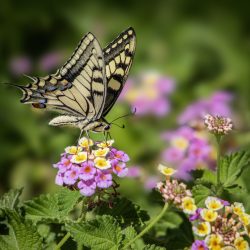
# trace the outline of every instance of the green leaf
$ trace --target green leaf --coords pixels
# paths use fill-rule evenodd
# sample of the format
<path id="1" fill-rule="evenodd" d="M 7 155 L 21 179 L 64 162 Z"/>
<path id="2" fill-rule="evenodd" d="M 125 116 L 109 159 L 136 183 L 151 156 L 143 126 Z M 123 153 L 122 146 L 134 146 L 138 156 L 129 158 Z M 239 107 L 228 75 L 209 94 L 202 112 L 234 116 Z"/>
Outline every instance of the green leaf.
<path id="1" fill-rule="evenodd" d="M 215 185 L 216 183 L 216 173 L 210 170 L 206 169 L 205 169 L 201 178 L 197 179 L 196 182 L 197 184 L 201 184 L 207 186 L 211 186 L 212 184 Z"/>
<path id="2" fill-rule="evenodd" d="M 108 249 L 113 250 L 118 250 L 122 239 L 122 231 L 119 225 L 112 216 L 103 215 L 105 216 L 97 216 L 96 220 L 87 221 L 89 222 L 75 223 L 71 222 L 66 224 L 66 228 L 77 242 L 82 244 L 87 247 L 90 247 L 91 249 L 100 250 Z"/>
<path id="3" fill-rule="evenodd" d="M 97 208 L 95 212 L 100 215 L 111 215 L 120 223 L 126 225 L 142 225 L 145 221 L 149 220 L 149 216 L 145 210 L 141 210 L 139 206 L 135 204 L 134 204 L 129 200 L 125 198 L 117 198 L 113 201 L 112 208 L 110 208 L 108 204 L 104 204 L 104 205 L 98 208 Z"/>
<path id="4" fill-rule="evenodd" d="M 0 199 L 0 217 L 5 209 L 13 210 L 18 207 L 19 202 L 19 198 L 21 194 L 23 189 L 12 189 L 7 193 L 3 195 Z"/>
<path id="5" fill-rule="evenodd" d="M 193 187 L 192 191 L 193 197 L 194 195 L 195 202 L 198 207 L 203 207 L 205 206 L 204 202 L 207 197 L 211 195 L 213 195 L 212 190 L 207 187 L 203 185 L 197 185 Z"/>
<path id="6" fill-rule="evenodd" d="M 250 154 L 247 152 L 241 151 L 243 152 L 237 152 L 232 154 L 228 156 L 223 157 L 220 162 L 220 172 L 221 182 L 225 188 L 232 186 L 235 182 L 240 176 L 245 168 L 249 165 L 250 158 Z"/>
<path id="7" fill-rule="evenodd" d="M 23 218 L 19 216 L 17 212 L 9 210 L 7 213 L 8 219 L 9 235 L 1 235 L 0 238 L 0 249 L 3 250 L 35 250 L 42 249 L 42 242 L 40 237 L 38 233 L 34 227 L 29 223 L 23 220 Z"/>
<path id="8" fill-rule="evenodd" d="M 166 250 L 166 248 L 157 246 L 155 245 L 147 245 L 142 249 L 145 250 Z"/>
<path id="9" fill-rule="evenodd" d="M 79 191 L 72 191 L 65 188 L 61 188 L 58 193 L 52 194 L 42 195 L 36 198 L 25 203 L 26 218 L 31 220 L 35 222 L 47 220 L 49 221 L 60 222 L 69 219 L 68 216 L 69 213 L 74 207 L 81 196 Z"/>

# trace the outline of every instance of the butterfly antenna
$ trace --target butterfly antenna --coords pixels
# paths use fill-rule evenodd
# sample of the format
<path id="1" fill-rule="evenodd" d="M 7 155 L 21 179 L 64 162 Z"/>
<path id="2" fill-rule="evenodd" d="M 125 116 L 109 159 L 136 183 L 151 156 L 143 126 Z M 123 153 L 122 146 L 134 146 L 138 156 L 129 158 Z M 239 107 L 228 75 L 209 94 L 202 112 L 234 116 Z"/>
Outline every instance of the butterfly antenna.
<path id="1" fill-rule="evenodd" d="M 22 75 L 28 78 L 33 81 L 36 81 L 36 77 L 29 76 L 29 75 L 24 74 Z"/>
<path id="2" fill-rule="evenodd" d="M 136 107 L 133 112 L 126 114 L 122 116 L 118 117 L 109 123 L 112 124 L 113 124 L 113 122 L 120 119 L 128 116 L 132 116 L 135 115 L 136 111 Z"/>
<path id="3" fill-rule="evenodd" d="M 122 129 L 126 128 L 125 127 L 124 123 L 122 126 L 115 123 L 111 123 L 111 124 L 116 126 Z"/>
<path id="4" fill-rule="evenodd" d="M 20 85 L 11 83 L 1 82 L 0 84 L 2 84 L 15 87 L 20 89 L 23 90 L 26 88 Z"/>

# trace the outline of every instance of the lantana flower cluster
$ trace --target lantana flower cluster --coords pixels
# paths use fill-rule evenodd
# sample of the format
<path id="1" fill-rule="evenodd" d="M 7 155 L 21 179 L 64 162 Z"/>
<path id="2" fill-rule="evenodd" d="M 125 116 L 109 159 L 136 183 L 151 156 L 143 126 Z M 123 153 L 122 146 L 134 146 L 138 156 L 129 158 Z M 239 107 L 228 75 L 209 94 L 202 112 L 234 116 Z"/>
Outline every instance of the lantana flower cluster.
<path id="1" fill-rule="evenodd" d="M 129 156 L 124 152 L 113 147 L 114 140 L 99 142 L 95 142 L 92 140 L 84 137 L 79 140 L 79 146 L 70 146 L 65 148 L 65 152 L 61 154 L 61 160 L 53 166 L 58 169 L 55 182 L 59 185 L 68 187 L 72 189 L 80 190 L 80 193 L 84 196 L 91 196 L 97 192 L 110 187 L 114 184 L 114 176 L 123 177 L 127 175 L 128 169 L 126 164 L 129 160 Z"/>
<path id="2" fill-rule="evenodd" d="M 132 78 L 128 80 L 120 97 L 119 100 L 127 102 L 134 108 L 136 108 L 136 116 L 152 115 L 161 117 L 169 113 L 170 109 L 170 102 L 167 97 L 174 91 L 175 85 L 174 80 L 158 73 L 153 71 L 140 74 L 138 77 Z"/>
<path id="3" fill-rule="evenodd" d="M 207 133 L 203 130 L 199 131 L 194 129 L 187 126 L 185 126 L 173 131 L 168 131 L 162 134 L 162 139 L 168 142 L 167 148 L 163 151 L 162 155 L 162 159 L 168 164 L 175 167 L 178 170 L 175 176 L 180 179 L 189 180 L 191 177 L 190 173 L 192 170 L 205 168 L 214 169 L 216 160 L 216 150 L 214 146 L 209 142 L 209 138 Z"/>
<path id="4" fill-rule="evenodd" d="M 194 250 L 198 250 L 202 249 L 207 250 L 209 249 L 214 250 L 226 249 L 237 250 L 245 250 L 249 249 L 249 245 L 245 238 L 249 238 L 250 226 L 250 215 L 246 213 L 243 204 L 236 202 L 232 204 L 228 202 L 215 197 L 208 197 L 205 201 L 205 208 L 198 208 L 195 213 L 190 216 L 190 220 L 193 225 L 193 231 L 198 239 L 194 242 L 191 249 Z"/>
<path id="5" fill-rule="evenodd" d="M 208 113 L 205 117 L 204 122 L 205 125 L 210 132 L 216 135 L 225 135 L 229 133 L 233 128 L 233 124 L 231 119 L 227 117 L 219 116 L 213 116 L 209 114 Z"/>
<path id="6" fill-rule="evenodd" d="M 166 176 L 166 180 L 165 183 L 161 182 L 157 183 L 156 187 L 159 192 L 160 192 L 162 196 L 165 201 L 184 211 L 188 214 L 191 214 L 195 212 L 197 208 L 196 206 L 191 192 L 184 183 L 180 182 L 179 182 L 175 179 L 170 178 L 175 172 L 174 168 L 167 167 L 161 164 L 158 167 L 158 169 L 162 174 Z"/>

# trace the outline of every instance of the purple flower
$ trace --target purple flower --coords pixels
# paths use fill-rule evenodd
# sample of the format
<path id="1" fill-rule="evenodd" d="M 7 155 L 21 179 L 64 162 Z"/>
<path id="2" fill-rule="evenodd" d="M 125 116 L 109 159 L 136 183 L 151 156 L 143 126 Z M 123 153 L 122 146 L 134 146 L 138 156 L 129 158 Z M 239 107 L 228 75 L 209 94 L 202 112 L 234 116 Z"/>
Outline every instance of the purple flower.
<path id="1" fill-rule="evenodd" d="M 65 156 L 63 156 L 60 161 L 60 162 L 57 163 L 53 165 L 56 169 L 57 168 L 62 171 L 65 172 L 66 170 L 71 168 L 72 164 L 70 160 L 71 159 L 69 159 Z"/>
<path id="2" fill-rule="evenodd" d="M 57 67 L 58 65 L 61 61 L 62 57 L 60 53 L 56 52 L 50 52 L 52 53 L 45 54 L 40 60 L 40 68 L 44 71 L 49 71 Z"/>
<path id="3" fill-rule="evenodd" d="M 140 176 L 141 174 L 141 168 L 138 166 L 130 166 L 128 169 L 127 177 L 134 178 L 136 178 Z"/>
<path id="4" fill-rule="evenodd" d="M 133 79 L 129 79 L 126 84 L 119 99 L 123 101 L 126 101 L 134 107 L 135 107 L 137 111 L 136 113 L 138 116 L 149 115 L 163 116 L 169 113 L 170 109 L 170 104 L 167 98 L 175 89 L 175 84 L 173 80 L 167 77 L 161 75 L 156 72 L 146 72 Z"/>
<path id="5" fill-rule="evenodd" d="M 113 171 L 116 175 L 117 173 L 117 176 L 121 177 L 125 177 L 126 176 L 128 172 L 128 168 L 126 168 L 126 164 L 123 162 L 113 161 L 112 166 Z"/>
<path id="6" fill-rule="evenodd" d="M 218 198 L 223 205 L 226 206 L 230 206 L 230 203 L 228 201 Z"/>
<path id="7" fill-rule="evenodd" d="M 199 139 L 195 139 L 191 145 L 190 144 L 189 151 L 189 157 L 192 158 L 197 161 L 206 159 L 206 158 L 209 154 L 211 150 L 210 146 L 208 145 L 206 141 Z"/>
<path id="8" fill-rule="evenodd" d="M 80 189 L 80 193 L 85 196 L 90 196 L 94 194 L 96 189 L 96 183 L 94 179 L 90 179 L 92 180 L 82 181 L 78 182 L 78 188 Z"/>
<path id="9" fill-rule="evenodd" d="M 112 158 L 116 159 L 120 161 L 125 162 L 129 161 L 129 157 L 125 152 L 118 150 L 114 148 L 113 148 L 110 153 Z"/>
<path id="10" fill-rule="evenodd" d="M 210 114 L 214 116 L 217 116 L 215 115 L 230 117 L 232 114 L 230 106 L 231 100 L 232 102 L 233 97 L 230 93 L 221 91 L 218 91 L 208 98 L 204 99 L 201 99 L 193 103 L 186 108 L 183 113 L 179 116 L 178 120 L 179 124 L 186 124 L 193 121 L 202 121 L 202 119 L 206 114 Z"/>
<path id="11" fill-rule="evenodd" d="M 63 186 L 64 182 L 63 179 L 64 181 L 64 173 L 63 173 L 59 171 L 58 172 L 55 179 L 55 183 L 58 185 Z"/>
<path id="12" fill-rule="evenodd" d="M 184 156 L 184 152 L 176 148 L 172 147 L 170 147 L 163 151 L 162 157 L 164 161 L 168 162 L 169 163 L 176 163 L 180 161 L 183 157 Z"/>
<path id="13" fill-rule="evenodd" d="M 192 222 L 193 221 L 200 219 L 200 213 L 202 210 L 202 208 L 198 208 L 193 215 L 190 215 L 189 220 L 190 221 Z"/>
<path id="14" fill-rule="evenodd" d="M 95 177 L 96 185 L 100 188 L 107 188 L 111 186 L 113 182 L 112 181 L 112 174 L 111 174 L 107 171 L 105 171 L 97 170 L 97 176 Z"/>
<path id="15" fill-rule="evenodd" d="M 28 57 L 24 56 L 19 57 L 13 58 L 11 62 L 10 63 L 10 69 L 13 74 L 18 75 L 28 73 L 31 71 L 31 61 Z"/>
<path id="16" fill-rule="evenodd" d="M 65 184 L 70 185 L 74 185 L 76 182 L 79 176 L 79 167 L 77 166 L 72 165 L 72 167 L 64 173 L 64 177 L 63 179 Z"/>
<path id="17" fill-rule="evenodd" d="M 155 188 L 158 182 L 159 182 L 159 178 L 155 176 L 151 176 L 147 178 L 145 182 L 144 187 L 146 191 L 150 191 Z"/>
<path id="18" fill-rule="evenodd" d="M 81 167 L 79 171 L 79 176 L 81 180 L 86 180 L 93 179 L 96 172 L 96 168 L 94 166 L 94 162 L 92 161 L 87 161 L 83 163 L 82 162 Z"/>
<path id="19" fill-rule="evenodd" d="M 196 240 L 192 245 L 191 250 L 209 250 L 204 241 L 202 240 Z"/>

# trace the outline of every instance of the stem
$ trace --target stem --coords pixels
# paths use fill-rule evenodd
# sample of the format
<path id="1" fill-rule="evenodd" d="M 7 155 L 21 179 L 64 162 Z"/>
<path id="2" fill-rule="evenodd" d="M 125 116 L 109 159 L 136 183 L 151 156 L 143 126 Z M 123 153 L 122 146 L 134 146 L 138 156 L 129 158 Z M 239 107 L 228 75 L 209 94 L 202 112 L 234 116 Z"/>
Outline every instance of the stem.
<path id="1" fill-rule="evenodd" d="M 146 227 L 134 238 L 125 245 L 122 249 L 126 249 L 134 242 L 138 239 L 140 238 L 152 228 L 162 217 L 165 213 L 168 207 L 168 203 L 165 203 L 165 204 L 162 210 L 156 217 L 152 219 Z"/>
<path id="2" fill-rule="evenodd" d="M 61 240 L 56 246 L 54 250 L 59 250 L 70 237 L 71 236 L 69 232 L 61 239 Z"/>
<path id="3" fill-rule="evenodd" d="M 221 140 L 222 137 L 219 135 L 216 136 L 217 146 L 217 186 L 220 186 L 221 182 L 220 181 L 220 164 L 221 150 L 220 146 Z"/>

